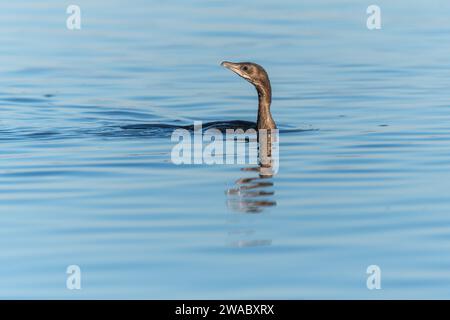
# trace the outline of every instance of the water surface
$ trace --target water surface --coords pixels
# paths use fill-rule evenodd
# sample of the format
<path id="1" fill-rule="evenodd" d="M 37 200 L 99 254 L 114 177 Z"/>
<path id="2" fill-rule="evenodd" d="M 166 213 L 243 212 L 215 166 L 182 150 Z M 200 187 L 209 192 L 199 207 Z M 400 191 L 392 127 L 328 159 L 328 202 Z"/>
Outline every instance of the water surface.
<path id="1" fill-rule="evenodd" d="M 76 1 L 82 10 L 82 30 L 66 30 L 66 4 L 48 0 L 38 2 L 7 2 L 0 6 L 0 298 L 207 298 L 272 298 L 450 298 L 450 57 L 449 1 L 377 1 L 382 10 L 382 30 L 371 31 L 366 28 L 366 4 L 356 0 L 258 1 L 126 1 Z M 155 130 L 122 130 L 123 126 L 148 124 L 189 125 L 196 121 L 256 120 L 256 93 L 249 84 L 218 65 L 223 60 L 257 62 L 266 68 L 272 80 L 274 117 L 280 128 L 280 171 L 274 178 L 258 179 L 256 172 L 240 170 L 245 166 L 174 165 L 169 158 L 173 146 L 168 133 Z M 366 268 L 374 263 L 382 269 L 382 291 L 366 289 Z M 82 269 L 82 291 L 66 289 L 66 267 L 75 264 Z"/>

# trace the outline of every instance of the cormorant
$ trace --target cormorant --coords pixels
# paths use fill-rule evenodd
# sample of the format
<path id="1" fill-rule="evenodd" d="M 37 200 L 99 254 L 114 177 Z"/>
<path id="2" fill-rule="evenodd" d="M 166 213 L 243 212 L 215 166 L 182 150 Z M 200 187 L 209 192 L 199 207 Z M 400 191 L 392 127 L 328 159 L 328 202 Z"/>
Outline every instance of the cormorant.
<path id="1" fill-rule="evenodd" d="M 232 63 L 234 62 L 223 61 L 221 65 L 237 74 L 255 86 L 258 94 L 258 105 L 257 130 L 264 129 L 268 130 L 272 129 L 276 129 L 276 125 L 273 119 L 270 111 L 271 99 L 271 87 L 269 78 L 267 73 L 262 66 L 255 63 L 248 62 Z"/>

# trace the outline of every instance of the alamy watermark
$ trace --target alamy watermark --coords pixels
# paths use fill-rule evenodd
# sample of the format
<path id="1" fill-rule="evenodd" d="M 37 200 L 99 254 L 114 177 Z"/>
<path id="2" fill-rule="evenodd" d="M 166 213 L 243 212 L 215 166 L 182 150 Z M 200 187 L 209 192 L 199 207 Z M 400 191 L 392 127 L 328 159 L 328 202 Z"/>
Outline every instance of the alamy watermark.
<path id="1" fill-rule="evenodd" d="M 211 128 L 203 131 L 201 120 L 194 122 L 193 131 L 183 128 L 179 128 L 173 131 L 171 138 L 171 142 L 178 142 L 172 147 L 171 158 L 171 162 L 177 165 L 182 164 L 204 164 L 211 165 L 216 164 L 220 165 L 227 164 L 242 164 L 259 165 L 262 167 L 270 167 L 274 174 L 278 172 L 279 166 L 279 148 L 278 129 L 272 129 L 271 130 L 261 129 L 257 130 L 253 129 L 226 129 L 225 133 L 215 128 Z"/>
<path id="2" fill-rule="evenodd" d="M 367 7 L 366 13 L 369 15 L 366 22 L 366 25 L 369 30 L 376 30 L 381 29 L 381 8 L 377 5 L 371 5 Z"/>
<path id="3" fill-rule="evenodd" d="M 377 290 L 381 289 L 381 268 L 377 265 L 371 265 L 367 267 L 366 272 L 369 275 L 366 282 L 366 285 L 369 290 L 372 290 L 377 289 Z"/>
<path id="4" fill-rule="evenodd" d="M 74 4 L 67 6 L 66 13 L 70 15 L 66 20 L 66 25 L 67 29 L 72 30 L 77 30 L 81 29 L 81 8 L 77 5 L 72 5 Z"/>
<path id="5" fill-rule="evenodd" d="M 66 281 L 66 288 L 70 290 L 80 290 L 81 288 L 81 268 L 77 265 L 69 265 L 66 270 L 66 274 L 68 275 Z"/>

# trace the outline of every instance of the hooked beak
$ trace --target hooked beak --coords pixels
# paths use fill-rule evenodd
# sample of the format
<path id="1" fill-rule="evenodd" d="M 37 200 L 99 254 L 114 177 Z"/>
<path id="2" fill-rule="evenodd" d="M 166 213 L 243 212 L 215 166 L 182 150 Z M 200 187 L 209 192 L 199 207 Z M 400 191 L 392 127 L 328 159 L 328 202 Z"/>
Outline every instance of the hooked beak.
<path id="1" fill-rule="evenodd" d="M 232 71 L 242 77 L 245 78 L 240 69 L 240 64 L 226 61 L 223 61 L 220 65 Z"/>

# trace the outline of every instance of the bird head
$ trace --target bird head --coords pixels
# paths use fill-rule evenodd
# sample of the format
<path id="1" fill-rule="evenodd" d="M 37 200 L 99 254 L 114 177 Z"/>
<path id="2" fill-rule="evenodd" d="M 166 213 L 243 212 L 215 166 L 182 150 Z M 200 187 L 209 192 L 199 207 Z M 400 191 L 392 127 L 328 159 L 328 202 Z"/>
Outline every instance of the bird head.
<path id="1" fill-rule="evenodd" d="M 270 94 L 270 83 L 269 78 L 266 72 L 263 67 L 255 63 L 247 62 L 242 62 L 236 63 L 225 61 L 220 64 L 224 67 L 232 71 L 252 84 L 257 88 L 258 92 L 261 90 Z"/>

